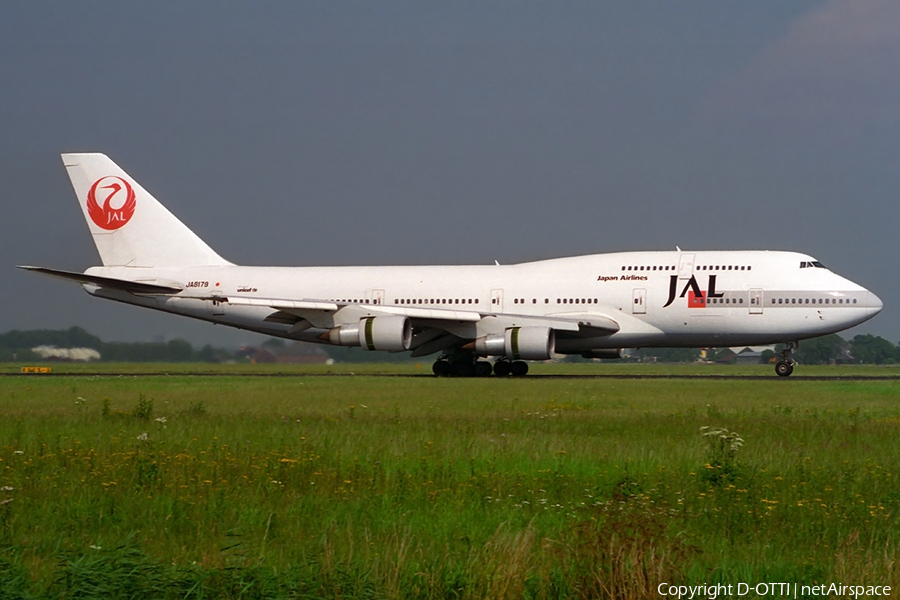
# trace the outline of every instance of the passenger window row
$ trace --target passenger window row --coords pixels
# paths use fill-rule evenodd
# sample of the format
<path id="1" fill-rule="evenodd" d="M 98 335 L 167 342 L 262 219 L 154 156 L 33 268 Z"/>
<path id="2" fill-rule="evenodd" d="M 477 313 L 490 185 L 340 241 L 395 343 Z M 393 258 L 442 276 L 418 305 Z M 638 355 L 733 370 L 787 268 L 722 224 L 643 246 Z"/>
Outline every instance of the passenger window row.
<path id="1" fill-rule="evenodd" d="M 744 298 L 732 298 L 728 297 L 714 298 L 710 298 L 698 297 L 696 300 L 697 303 L 710 305 L 711 304 L 744 304 Z"/>
<path id="2" fill-rule="evenodd" d="M 556 298 L 556 304 L 598 304 L 598 299 L 596 298 Z M 527 300 L 518 298 L 513 300 L 513 304 L 525 304 Z M 532 298 L 532 304 L 537 304 L 538 300 L 536 298 Z M 550 299 L 546 298 L 544 300 L 544 304 L 550 304 Z"/>
<path id="3" fill-rule="evenodd" d="M 675 266 L 622 266 L 620 270 L 625 271 L 664 271 L 675 270 Z"/>
<path id="4" fill-rule="evenodd" d="M 379 301 L 376 299 L 372 300 L 368 299 L 331 299 L 328 301 L 333 302 L 347 304 L 379 304 Z"/>
<path id="5" fill-rule="evenodd" d="M 801 304 L 805 305 L 814 304 L 823 304 L 828 305 L 841 304 L 856 304 L 858 299 L 830 298 L 799 298 L 773 298 L 771 301 L 772 304 L 792 304 L 790 305 Z"/>
<path id="6" fill-rule="evenodd" d="M 407 305 L 411 304 L 416 305 L 421 305 L 425 304 L 429 305 L 438 304 L 444 305 L 451 304 L 455 305 L 464 304 L 478 304 L 480 300 L 471 298 L 465 299 L 456 298 L 452 299 L 436 299 L 432 298 L 430 299 L 395 299 L 393 303 L 400 305 Z"/>
<path id="7" fill-rule="evenodd" d="M 708 270 L 717 271 L 748 271 L 752 270 L 752 267 L 747 265 L 742 266 L 732 265 L 703 265 L 695 267 L 697 270 L 704 271 L 710 271 Z"/>
<path id="8" fill-rule="evenodd" d="M 753 268 L 748 265 L 701 265 L 696 267 L 696 270 L 705 271 L 749 271 Z M 675 266 L 622 266 L 621 271 L 666 271 L 675 270 Z M 809 263 L 811 267 L 813 263 Z"/>

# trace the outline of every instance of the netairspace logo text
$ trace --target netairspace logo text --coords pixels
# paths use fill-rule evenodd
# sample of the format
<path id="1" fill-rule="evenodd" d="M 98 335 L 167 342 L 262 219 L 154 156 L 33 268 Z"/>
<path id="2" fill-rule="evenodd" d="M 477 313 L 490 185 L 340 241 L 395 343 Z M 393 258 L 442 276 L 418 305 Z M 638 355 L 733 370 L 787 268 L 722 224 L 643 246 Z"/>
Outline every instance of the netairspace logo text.
<path id="1" fill-rule="evenodd" d="M 743 583 L 687 586 L 664 583 L 659 584 L 657 591 L 660 596 L 687 600 L 698 599 L 714 600 L 727 597 L 734 598 L 805 598 L 818 596 L 855 598 L 890 596 L 892 587 L 888 586 L 847 585 L 840 583 L 809 585 L 794 583 L 768 583 L 751 584 Z"/>

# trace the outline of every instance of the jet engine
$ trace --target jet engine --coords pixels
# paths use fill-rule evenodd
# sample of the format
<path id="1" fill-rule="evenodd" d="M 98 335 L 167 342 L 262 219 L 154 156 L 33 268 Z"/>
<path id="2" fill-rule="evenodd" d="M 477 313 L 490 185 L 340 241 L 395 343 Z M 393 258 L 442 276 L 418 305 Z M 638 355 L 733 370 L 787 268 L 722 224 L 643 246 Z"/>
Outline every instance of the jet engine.
<path id="1" fill-rule="evenodd" d="M 412 339 L 412 328 L 409 319 L 404 316 L 380 316 L 378 317 L 367 317 L 360 320 L 358 324 L 347 324 L 336 327 L 328 331 L 327 338 L 331 344 L 343 346 L 360 346 L 366 351 L 376 350 L 396 352 L 409 350 Z"/>
<path id="2" fill-rule="evenodd" d="M 505 330 L 503 334 L 491 334 L 475 339 L 475 348 L 478 354 L 485 356 L 505 356 L 511 360 L 547 360 L 551 358 L 555 349 L 555 333 L 550 327 L 514 327 Z"/>

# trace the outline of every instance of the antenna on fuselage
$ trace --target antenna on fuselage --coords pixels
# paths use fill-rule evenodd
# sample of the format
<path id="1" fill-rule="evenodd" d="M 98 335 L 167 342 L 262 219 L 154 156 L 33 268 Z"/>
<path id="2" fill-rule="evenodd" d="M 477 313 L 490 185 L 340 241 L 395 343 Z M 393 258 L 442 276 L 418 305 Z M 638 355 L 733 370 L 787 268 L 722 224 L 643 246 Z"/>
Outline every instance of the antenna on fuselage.
<path id="1" fill-rule="evenodd" d="M 680 252 L 682 251 L 680 247 L 676 245 L 676 249 L 679 253 Z"/>

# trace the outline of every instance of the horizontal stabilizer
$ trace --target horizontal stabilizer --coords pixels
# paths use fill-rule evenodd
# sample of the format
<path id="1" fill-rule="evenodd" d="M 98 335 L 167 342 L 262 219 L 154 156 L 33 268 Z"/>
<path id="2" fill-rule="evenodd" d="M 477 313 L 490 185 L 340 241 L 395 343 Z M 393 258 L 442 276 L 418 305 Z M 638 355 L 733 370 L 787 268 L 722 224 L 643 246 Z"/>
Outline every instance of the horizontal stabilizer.
<path id="1" fill-rule="evenodd" d="M 17 268 L 45 274 L 86 284 L 93 284 L 101 287 L 121 290 L 135 294 L 156 295 L 175 294 L 181 292 L 182 288 L 112 278 L 67 271 L 31 266 L 17 266 Z"/>

